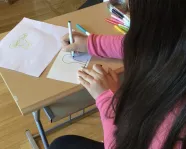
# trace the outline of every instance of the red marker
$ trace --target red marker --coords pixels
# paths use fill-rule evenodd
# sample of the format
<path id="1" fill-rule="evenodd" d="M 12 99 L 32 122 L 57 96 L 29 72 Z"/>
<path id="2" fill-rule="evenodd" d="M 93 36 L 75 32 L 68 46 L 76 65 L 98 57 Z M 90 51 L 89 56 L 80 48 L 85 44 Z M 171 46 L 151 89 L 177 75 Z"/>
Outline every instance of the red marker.
<path id="1" fill-rule="evenodd" d="M 119 24 L 124 24 L 124 23 L 120 21 L 115 19 L 116 18 L 113 18 L 109 19 Z"/>
<path id="2" fill-rule="evenodd" d="M 109 23 L 116 25 L 120 24 L 119 23 L 115 21 L 111 20 L 107 18 L 105 20 Z"/>

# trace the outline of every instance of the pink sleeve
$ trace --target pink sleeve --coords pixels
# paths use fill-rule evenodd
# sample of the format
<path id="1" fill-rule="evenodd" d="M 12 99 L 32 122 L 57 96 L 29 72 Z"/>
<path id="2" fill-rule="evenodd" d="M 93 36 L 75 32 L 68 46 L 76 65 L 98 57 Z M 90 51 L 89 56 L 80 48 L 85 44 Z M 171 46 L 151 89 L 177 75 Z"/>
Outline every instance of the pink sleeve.
<path id="1" fill-rule="evenodd" d="M 114 124 L 114 117 L 115 115 L 113 109 L 112 111 L 112 107 L 109 107 L 113 96 L 113 92 L 110 90 L 108 90 L 104 92 L 97 98 L 96 103 L 96 105 L 99 110 L 102 123 L 103 127 L 104 135 L 104 143 L 105 149 L 109 149 L 111 146 L 115 145 L 114 132 L 116 129 L 115 125 Z M 107 112 L 108 108 L 109 110 L 107 114 Z"/>
<path id="2" fill-rule="evenodd" d="M 122 41 L 122 40 L 124 36 L 122 35 L 97 35 L 93 34 L 88 37 L 88 51 L 90 55 L 102 57 L 114 58 L 121 59 L 123 58 Z"/>
<path id="3" fill-rule="evenodd" d="M 176 108 L 172 109 L 174 110 L 170 112 L 160 126 L 157 131 L 155 135 L 149 148 L 150 149 L 161 149 L 163 146 L 166 140 L 173 125 L 176 118 L 180 112 L 181 106 L 179 105 L 177 105 Z M 177 141 L 175 147 L 174 145 L 174 149 L 181 149 L 182 147 L 182 143 L 181 141 Z M 180 137 L 182 137 L 185 135 L 180 134 Z"/>
<path id="4" fill-rule="evenodd" d="M 112 100 L 114 94 L 113 93 L 111 90 L 108 90 L 104 92 L 97 98 L 96 103 L 96 105 L 99 110 L 102 123 L 103 127 L 104 135 L 104 143 L 105 149 L 110 149 L 108 148 L 114 147 L 116 141 L 115 141 L 114 137 L 114 133 L 116 129 L 116 127 L 114 124 L 114 119 L 115 115 L 110 104 Z M 149 149 L 161 149 L 163 146 L 170 131 L 175 120 L 177 116 L 180 111 L 180 106 L 179 106 L 173 110 L 173 111 L 169 113 L 158 129 L 149 147 Z M 175 146 L 174 149 L 181 149 L 182 147 L 182 142 L 178 141 Z M 184 135 L 185 137 L 186 128 L 186 126 L 180 135 L 181 139 Z"/>
<path id="5" fill-rule="evenodd" d="M 110 105 L 111 102 L 114 94 L 113 93 L 111 90 L 108 90 L 104 92 L 97 98 L 96 103 L 96 105 L 99 110 L 102 123 L 104 132 L 104 143 L 105 149 L 109 149 L 111 147 L 115 145 L 114 133 L 116 129 L 116 127 L 114 124 L 114 120 L 115 114 L 111 106 Z M 180 105 L 182 104 L 178 104 L 167 116 L 158 129 L 149 147 L 149 149 L 161 149 L 163 146 L 166 140 L 171 129 L 176 118 L 180 112 L 181 107 Z M 180 141 L 178 141 L 174 147 L 174 149 L 181 149 L 182 147 L 182 142 Z M 182 138 L 185 136 L 186 128 L 186 126 L 182 131 L 180 135 L 180 138 Z"/>

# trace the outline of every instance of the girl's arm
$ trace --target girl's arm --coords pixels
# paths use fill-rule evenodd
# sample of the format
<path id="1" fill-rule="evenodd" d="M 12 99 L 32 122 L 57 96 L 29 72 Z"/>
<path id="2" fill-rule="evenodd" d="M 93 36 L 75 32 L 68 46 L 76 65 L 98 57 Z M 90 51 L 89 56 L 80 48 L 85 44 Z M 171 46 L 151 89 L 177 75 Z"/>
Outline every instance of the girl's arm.
<path id="1" fill-rule="evenodd" d="M 113 110 L 111 106 L 110 105 L 114 94 L 113 93 L 111 90 L 108 90 L 104 92 L 96 99 L 96 105 L 99 110 L 102 123 L 104 134 L 104 143 L 105 149 L 108 149 L 115 145 L 114 132 L 116 129 L 116 128 L 114 124 L 114 117 L 115 115 Z"/>
<path id="2" fill-rule="evenodd" d="M 93 34 L 88 37 L 88 51 L 90 55 L 102 57 L 113 58 L 122 59 L 123 57 L 122 41 L 124 37 L 123 35 L 97 35 Z"/>

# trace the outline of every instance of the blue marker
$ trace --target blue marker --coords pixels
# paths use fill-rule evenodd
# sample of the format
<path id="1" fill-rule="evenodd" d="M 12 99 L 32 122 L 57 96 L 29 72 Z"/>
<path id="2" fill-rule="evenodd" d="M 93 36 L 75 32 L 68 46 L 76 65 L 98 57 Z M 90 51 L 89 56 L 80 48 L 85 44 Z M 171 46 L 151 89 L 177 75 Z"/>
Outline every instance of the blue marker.
<path id="1" fill-rule="evenodd" d="M 78 24 L 76 24 L 76 28 L 80 30 L 82 32 L 88 36 L 91 34 L 83 28 L 83 27 Z"/>

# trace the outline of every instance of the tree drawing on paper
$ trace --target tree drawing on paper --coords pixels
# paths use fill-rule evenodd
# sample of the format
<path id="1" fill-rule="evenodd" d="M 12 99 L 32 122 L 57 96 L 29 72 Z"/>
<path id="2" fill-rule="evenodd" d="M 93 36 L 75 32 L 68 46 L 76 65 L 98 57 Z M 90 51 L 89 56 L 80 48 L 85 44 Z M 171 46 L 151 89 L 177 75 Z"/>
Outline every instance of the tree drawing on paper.
<path id="1" fill-rule="evenodd" d="M 63 56 L 62 61 L 63 62 L 67 64 L 72 64 L 77 63 L 83 65 L 83 67 L 85 67 L 87 63 L 89 60 L 90 59 L 85 56 L 79 55 L 81 56 L 75 56 L 74 58 L 70 55 L 72 54 L 67 54 Z"/>
<path id="2" fill-rule="evenodd" d="M 9 47 L 12 48 L 19 48 L 28 49 L 31 45 L 31 43 L 27 40 L 28 34 L 26 33 L 22 34 L 24 35 L 19 36 L 17 40 L 15 40 L 12 44 L 11 43 Z"/>

